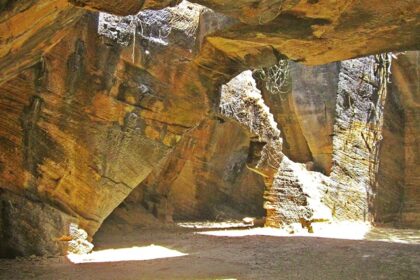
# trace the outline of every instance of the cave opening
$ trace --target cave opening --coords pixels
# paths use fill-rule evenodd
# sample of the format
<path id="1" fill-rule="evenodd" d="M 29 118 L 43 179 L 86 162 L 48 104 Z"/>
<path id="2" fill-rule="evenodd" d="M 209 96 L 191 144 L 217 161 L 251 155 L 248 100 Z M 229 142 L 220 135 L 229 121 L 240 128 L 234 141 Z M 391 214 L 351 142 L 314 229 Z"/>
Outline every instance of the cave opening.
<path id="1" fill-rule="evenodd" d="M 334 1 L 261 1 L 167 0 L 159 1 L 48 0 L 44 1 L 0 1 L 0 279 L 361 279 L 417 279 L 419 274 L 420 215 L 419 168 L 420 135 L 418 13 L 417 1 Z"/>
<path id="2" fill-rule="evenodd" d="M 242 166 L 261 179 L 256 196 L 249 200 L 249 194 L 254 192 L 247 190 L 248 199 L 235 204 L 233 199 L 216 200 L 206 184 L 206 199 L 199 200 L 200 196 L 199 180 L 180 179 L 185 188 L 186 184 L 198 184 L 189 189 L 194 196 L 186 197 L 183 188 L 176 187 L 179 176 L 199 175 L 199 172 L 183 171 L 193 165 L 184 162 L 191 159 L 181 155 L 191 154 L 201 156 L 191 140 L 187 138 L 188 145 L 184 145 L 180 141 L 181 150 L 175 158 L 183 163 L 179 168 L 173 159 L 164 165 L 170 169 L 163 168 L 144 185 L 140 185 L 132 194 L 134 199 L 128 197 L 105 222 L 97 235 L 100 243 L 106 244 L 111 241 L 106 235 L 115 237 L 119 234 L 109 234 L 120 223 L 119 236 L 133 231 L 132 225 L 122 224 L 134 222 L 139 232 L 144 231 L 158 235 L 163 234 L 157 232 L 167 231 L 176 233 L 222 237 L 266 236 L 289 237 L 320 237 L 337 239 L 360 240 L 365 239 L 409 243 L 411 231 L 392 232 L 392 230 L 371 228 L 367 222 L 364 212 L 355 213 L 352 209 L 338 209 L 323 201 L 341 198 L 345 195 L 338 185 L 333 185 L 334 176 L 338 176 L 336 170 L 327 177 L 325 169 L 314 170 L 313 156 L 310 150 L 308 154 L 309 162 L 295 162 L 287 158 L 300 156 L 291 154 L 289 149 L 282 155 L 282 137 L 289 137 L 290 129 L 283 133 L 278 128 L 277 119 L 281 120 L 282 114 L 297 114 L 303 105 L 298 102 L 289 104 L 287 108 L 294 107 L 295 112 L 284 112 L 285 105 L 280 103 L 291 99 L 290 95 L 305 96 L 308 100 L 318 98 L 319 87 L 313 87 L 313 79 L 319 83 L 319 71 L 323 76 L 323 94 L 328 91 L 336 107 L 326 112 L 324 101 L 313 104 L 309 101 L 310 106 L 319 106 L 324 119 L 318 120 L 326 130 L 325 135 L 331 135 L 337 120 L 336 114 L 346 103 L 339 103 L 340 96 L 350 93 L 344 90 L 340 91 L 340 72 L 349 71 L 347 67 L 356 72 L 354 77 L 364 77 L 372 70 L 367 65 L 377 67 L 378 61 L 372 57 L 353 61 L 347 61 L 319 67 L 315 69 L 292 63 L 285 78 L 289 81 L 280 83 L 285 87 L 279 92 L 267 92 L 270 87 L 266 87 L 267 79 L 261 78 L 260 70 L 247 70 L 238 75 L 222 86 L 218 115 L 213 120 L 219 126 L 225 126 L 234 120 L 237 126 L 230 126 L 228 130 L 223 130 L 220 137 L 216 136 L 208 139 L 216 139 L 215 146 L 223 148 L 222 153 L 226 165 L 215 164 L 225 172 L 220 176 L 220 171 L 209 168 L 212 159 L 218 159 L 218 149 L 206 142 L 205 147 L 217 156 L 210 158 L 205 170 L 211 174 L 209 177 L 220 177 L 223 181 L 230 177 L 226 175 L 226 171 L 241 173 L 230 166 Z M 228 154 L 233 151 L 228 141 L 234 139 L 237 148 L 238 137 L 234 130 L 243 131 L 245 151 L 239 158 L 240 162 L 232 165 Z M 296 189 L 292 200 L 290 192 L 285 200 L 281 197 L 270 198 L 270 189 L 274 187 Z M 157 220 L 155 225 L 141 223 L 148 220 L 134 214 L 139 204 L 143 215 L 147 212 Z M 281 94 L 279 102 L 268 107 L 265 103 L 267 96 L 261 95 L 264 90 L 270 95 Z M 329 156 L 332 162 L 333 146 L 342 141 L 341 135 L 338 139 L 329 138 L 331 149 Z M 170 181 L 161 182 L 161 178 L 174 169 L 178 171 L 171 177 Z M 235 185 L 222 187 L 226 194 L 234 195 Z M 266 214 L 262 208 L 257 212 L 251 212 L 256 203 L 265 206 Z M 308 141 L 304 139 L 300 148 L 305 152 L 309 148 Z M 275 230 L 261 227 L 268 224 L 283 229 Z M 151 187 L 155 195 L 145 194 L 146 189 Z M 276 117 L 270 110 L 284 110 Z M 183 194 L 181 202 L 177 202 L 177 191 Z M 209 130 L 209 126 L 197 126 L 197 130 Z M 218 127 L 211 127 L 210 131 L 217 136 Z M 367 203 L 368 197 L 364 196 L 357 203 Z M 249 179 L 240 182 L 239 188 L 249 183 Z M 333 119 L 329 128 L 325 128 L 328 118 Z M 360 116 L 365 122 L 373 121 L 369 117 Z M 293 180 L 283 180 L 286 172 Z M 275 199 L 280 199 L 280 205 L 273 206 Z M 355 92 L 365 98 L 367 92 Z M 194 208 L 199 202 L 207 206 Z M 286 214 L 282 209 L 289 202 Z M 155 226 L 161 222 L 168 222 L 170 224 Z M 165 191 L 164 195 L 156 193 L 156 190 Z M 194 209 L 186 209 L 184 204 L 188 204 Z M 156 184 L 165 184 L 165 188 L 156 186 Z M 200 132 L 199 135 L 208 135 L 208 132 Z M 324 145 L 323 140 L 319 140 L 318 145 Z M 361 65 L 360 69 L 354 69 L 355 65 Z M 353 183 L 349 180 L 345 183 L 349 186 Z M 303 196 L 306 200 L 298 200 L 299 196 Z M 361 140 L 366 141 L 362 131 Z M 298 83 L 298 87 L 293 88 L 293 83 Z M 377 103 L 383 111 L 384 105 Z M 214 184 L 212 188 L 218 188 L 219 184 Z M 231 192 L 225 192 L 230 186 Z M 161 239 L 149 239 L 159 242 Z M 371 169 L 367 165 L 366 172 Z M 247 210 L 246 203 L 251 206 Z M 347 82 L 345 89 L 349 90 Z M 301 137 L 308 135 L 302 133 Z"/>

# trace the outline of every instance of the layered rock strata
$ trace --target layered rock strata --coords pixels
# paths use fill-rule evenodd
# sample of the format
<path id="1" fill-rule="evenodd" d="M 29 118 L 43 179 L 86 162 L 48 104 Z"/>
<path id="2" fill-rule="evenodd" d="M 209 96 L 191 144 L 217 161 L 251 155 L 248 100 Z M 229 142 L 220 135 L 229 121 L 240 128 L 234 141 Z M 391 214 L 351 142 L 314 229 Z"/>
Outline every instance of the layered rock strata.
<path id="1" fill-rule="evenodd" d="M 209 109 L 207 98 L 199 77 L 199 72 L 192 61 L 197 33 L 189 31 L 190 25 L 171 26 L 163 43 L 149 33 L 149 39 L 135 34 L 144 40 L 126 47 L 121 44 L 98 34 L 98 15 L 91 14 L 83 18 L 68 36 L 47 53 L 37 65 L 5 83 L 0 87 L 2 115 L 0 120 L 1 134 L 1 187 L 25 199 L 38 202 L 42 205 L 51 205 L 44 209 L 44 215 L 53 219 L 60 213 L 73 219 L 49 223 L 50 227 L 45 227 L 43 221 L 33 225 L 44 238 L 31 240 L 18 224 L 34 223 L 30 215 L 20 215 L 19 223 L 7 225 L 8 236 L 22 239 L 21 246 L 29 246 L 36 254 L 55 253 L 64 247 L 55 242 L 67 228 L 70 221 L 80 226 L 92 237 L 103 221 L 123 200 L 167 155 L 186 132 L 198 124 Z M 1 195 L 3 213 L 10 213 L 12 207 L 18 211 L 26 211 L 24 205 L 11 207 L 6 195 Z M 166 10 L 150 16 L 157 23 L 167 24 L 171 14 Z M 13 239 L 5 238 L 3 244 L 14 247 Z M 27 254 L 27 249 L 16 247 L 16 254 Z M 52 245 L 44 250 L 39 250 L 45 242 Z M 167 61 L 163 67 L 161 61 Z"/>
<path id="2" fill-rule="evenodd" d="M 400 132 L 403 127 L 402 139 L 404 154 L 404 164 L 400 165 L 404 167 L 403 180 L 399 181 L 399 186 L 403 185 L 401 197 L 401 204 L 399 224 L 404 227 L 420 227 L 420 219 L 419 215 L 420 205 L 420 198 L 419 191 L 420 181 L 419 177 L 420 171 L 419 153 L 420 149 L 419 133 L 420 131 L 419 108 L 420 107 L 419 98 L 420 91 L 419 86 L 419 62 L 420 57 L 418 52 L 408 52 L 398 55 L 398 59 L 394 60 L 392 67 L 392 80 L 393 90 L 401 101 L 399 109 L 403 111 L 403 122 L 399 122 L 399 130 L 392 130 L 394 137 L 396 132 Z M 383 196 L 387 203 L 396 199 L 396 197 L 390 194 L 395 192 L 391 192 L 387 187 L 383 192 Z M 389 175 L 395 175 L 395 173 L 387 167 L 383 170 L 387 170 Z M 390 159 L 394 161 L 401 158 L 394 155 Z M 401 133 L 397 135 L 401 138 Z M 391 208 L 396 211 L 395 207 Z"/>
<path id="3" fill-rule="evenodd" d="M 379 0 L 366 2 L 341 0 L 332 5 L 329 0 L 311 1 L 301 0 L 251 1 L 196 0 L 192 2 L 204 5 L 218 12 L 236 19 L 236 24 L 224 26 L 222 30 L 209 36 L 206 40 L 209 49 L 216 49 L 228 56 L 234 58 L 240 53 L 251 54 L 257 49 L 268 48 L 291 59 L 315 65 L 376 53 L 395 50 L 419 49 L 419 37 L 418 4 L 416 0 L 405 1 Z M 40 56 L 51 48 L 65 35 L 66 27 L 70 27 L 87 11 L 79 7 L 104 11 L 120 15 L 135 15 L 141 9 L 153 9 L 171 6 L 181 1 L 175 0 L 156 1 L 152 0 L 139 1 L 135 0 L 120 2 L 104 0 L 50 0 L 46 1 L 2 1 L 0 8 L 0 64 L 1 68 L 0 83 L 18 74 L 21 70 L 36 64 Z"/>
<path id="4" fill-rule="evenodd" d="M 332 180 L 336 182 L 336 189 L 337 199 L 332 205 L 335 214 L 343 218 L 367 221 L 372 221 L 370 207 L 373 197 L 372 189 L 376 181 L 376 175 L 378 171 L 378 156 L 380 144 L 382 140 L 382 132 L 384 108 L 388 89 L 389 70 L 391 61 L 390 53 L 341 62 L 337 97 L 336 118 L 333 141 L 333 167 L 331 175 Z"/>

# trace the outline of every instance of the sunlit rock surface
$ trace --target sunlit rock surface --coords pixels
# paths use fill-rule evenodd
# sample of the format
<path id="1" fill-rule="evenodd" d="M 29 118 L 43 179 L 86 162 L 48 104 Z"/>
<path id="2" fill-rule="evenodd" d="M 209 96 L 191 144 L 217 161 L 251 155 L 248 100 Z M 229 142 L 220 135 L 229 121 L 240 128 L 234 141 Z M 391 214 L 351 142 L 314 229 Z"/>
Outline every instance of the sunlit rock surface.
<path id="1" fill-rule="evenodd" d="M 382 139 L 382 132 L 384 109 L 388 88 L 389 70 L 391 59 L 391 55 L 386 54 L 345 61 L 341 63 L 338 86 L 336 113 L 336 119 L 334 127 L 333 148 L 333 166 L 331 177 L 337 184 L 336 200 L 332 204 L 335 214 L 341 218 L 370 221 L 370 206 L 374 195 L 372 189 L 376 179 L 379 147 Z"/>
<path id="2" fill-rule="evenodd" d="M 299 223 L 311 230 L 310 222 L 317 220 L 332 220 L 332 212 L 321 200 L 324 192 L 327 187 L 327 183 L 322 181 L 325 176 L 307 171 L 305 165 L 295 163 L 287 158 L 282 152 L 282 144 L 281 133 L 269 109 L 264 103 L 260 91 L 256 87 L 256 83 L 249 70 L 241 74 L 222 87 L 221 109 L 224 114 L 247 126 L 257 137 L 253 142 L 255 146 L 258 142 L 262 148 L 256 154 L 251 148 L 248 163 L 255 172 L 262 175 L 266 186 L 264 196 L 264 207 L 267 211 L 266 225 L 275 227 L 286 226 L 293 223 Z"/>

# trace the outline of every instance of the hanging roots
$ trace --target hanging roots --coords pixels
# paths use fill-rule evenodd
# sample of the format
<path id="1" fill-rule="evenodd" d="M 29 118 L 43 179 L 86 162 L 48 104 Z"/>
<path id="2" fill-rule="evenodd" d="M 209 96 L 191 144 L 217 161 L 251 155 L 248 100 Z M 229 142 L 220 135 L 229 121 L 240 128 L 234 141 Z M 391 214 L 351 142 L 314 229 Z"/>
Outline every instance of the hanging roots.
<path id="1" fill-rule="evenodd" d="M 275 94 L 283 95 L 288 92 L 288 88 L 290 84 L 290 68 L 288 60 L 282 58 L 277 64 L 269 68 L 257 69 L 256 73 L 260 79 L 264 82 L 266 88 L 270 93 Z"/>

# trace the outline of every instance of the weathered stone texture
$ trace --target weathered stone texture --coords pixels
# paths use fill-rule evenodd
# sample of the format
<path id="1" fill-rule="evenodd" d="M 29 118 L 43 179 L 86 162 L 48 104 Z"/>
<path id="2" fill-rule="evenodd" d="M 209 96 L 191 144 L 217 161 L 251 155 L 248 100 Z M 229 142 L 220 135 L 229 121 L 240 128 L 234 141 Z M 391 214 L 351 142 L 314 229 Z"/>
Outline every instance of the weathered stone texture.
<path id="1" fill-rule="evenodd" d="M 334 215 L 340 219 L 371 220 L 370 215 L 371 211 L 370 206 L 372 202 L 372 188 L 376 179 L 378 159 L 378 150 L 382 137 L 383 111 L 386 97 L 389 61 L 389 55 L 380 55 L 345 61 L 341 63 L 338 88 L 336 115 L 337 119 L 334 127 L 333 150 L 333 164 L 331 179 L 336 182 L 335 190 L 337 197 L 330 207 L 334 210 Z"/>
<path id="2" fill-rule="evenodd" d="M 319 66 L 310 67 L 289 61 L 284 70 L 287 75 L 281 89 L 272 88 L 269 84 L 270 77 L 267 73 L 278 71 L 271 68 L 265 70 L 262 75 L 258 70 L 255 75 L 259 84 L 264 100 L 269 107 L 282 133 L 283 141 L 283 149 L 285 154 L 294 161 L 313 165 L 313 168 L 326 174 L 330 173 L 332 162 L 332 143 L 333 129 L 335 118 L 336 97 L 338 84 L 339 63 L 335 63 Z M 275 77 L 278 84 L 281 77 Z M 269 77 L 259 77 L 266 75 Z"/>
<path id="3" fill-rule="evenodd" d="M 305 165 L 292 162 L 282 153 L 282 141 L 279 130 L 273 116 L 264 102 L 250 71 L 245 71 L 222 87 L 221 112 L 247 126 L 249 130 L 257 136 L 253 141 L 249 151 L 248 165 L 256 172 L 263 176 L 265 185 L 264 200 L 264 207 L 267 211 L 266 226 L 281 227 L 294 223 L 299 223 L 311 230 L 310 222 L 332 220 L 331 210 L 322 203 L 322 195 L 327 185 L 328 178 L 319 173 L 307 171 Z"/>
<path id="4" fill-rule="evenodd" d="M 260 207 L 250 208 L 251 202 L 260 198 L 261 179 L 244 167 L 246 150 L 250 151 L 250 168 L 265 177 L 267 208 L 272 219 L 268 224 L 277 226 L 303 219 L 305 223 L 329 218 L 367 220 L 377 204 L 377 221 L 393 220 L 398 207 L 395 201 L 399 187 L 389 185 L 400 180 L 401 176 L 391 176 L 386 185 L 377 180 L 378 156 L 386 91 L 386 65 L 379 64 L 369 57 L 311 69 L 293 66 L 294 76 L 301 76 L 293 84 L 288 104 L 281 105 L 275 114 L 284 129 L 289 153 L 304 161 L 311 158 L 318 168 L 328 173 L 332 165 L 331 180 L 319 175 L 315 183 L 299 175 L 306 172 L 282 155 L 282 141 L 273 117 L 259 106 L 256 99 L 245 99 L 245 124 L 255 136 L 249 144 L 250 135 L 239 125 L 215 117 L 219 104 L 221 86 L 246 69 L 269 66 L 285 57 L 308 64 L 319 64 L 383 51 L 419 48 L 418 1 L 337 1 L 336 6 L 327 1 L 197 1 L 239 20 L 219 15 L 203 7 L 184 2 L 179 6 L 157 11 L 150 10 L 124 18 L 90 13 L 63 0 L 45 1 L 2 1 L 0 7 L 0 163 L 0 234 L 2 254 L 55 254 L 63 251 L 62 243 L 55 240 L 67 232 L 69 222 L 82 226 L 91 238 L 103 221 L 145 178 L 149 178 L 139 200 L 160 218 L 215 217 L 227 210 L 219 208 L 226 200 L 235 205 L 235 210 L 259 213 Z M 416 227 L 419 222 L 419 173 L 418 53 L 414 65 L 410 60 L 415 55 L 410 53 L 393 68 L 403 107 L 404 182 L 400 224 Z M 159 8 L 179 1 L 126 1 L 122 3 L 88 0 L 71 2 L 81 6 L 124 14 L 132 14 L 143 8 Z M 400 142 L 401 126 L 394 134 L 395 123 L 385 122 L 387 145 Z M 332 111 L 338 74 L 336 118 L 331 146 Z M 388 155 L 384 154 L 383 170 L 395 170 Z M 285 124 L 284 111 L 293 111 L 293 125 Z M 390 116 L 402 117 L 391 102 Z M 294 147 L 291 143 L 297 138 L 300 142 Z M 164 184 L 158 181 L 167 173 Z M 81 17 L 76 27 L 70 28 Z M 228 142 L 225 135 L 232 135 Z"/>
<path id="5" fill-rule="evenodd" d="M 420 227 L 420 194 L 419 190 L 420 182 L 420 143 L 419 139 L 420 131 L 420 87 L 419 83 L 420 59 L 419 51 L 414 52 L 409 52 L 399 55 L 397 61 L 395 59 L 392 67 L 394 90 L 396 90 L 396 94 L 400 95 L 404 113 L 404 139 L 405 161 L 404 183 L 403 200 L 401 212 L 401 226 L 414 227 Z"/>
<path id="6" fill-rule="evenodd" d="M 420 143 L 419 139 L 420 131 L 420 113 L 418 108 L 415 109 L 405 109 L 405 116 L 406 120 L 405 125 L 405 174 L 404 172 L 405 179 L 405 183 L 401 224 L 405 226 L 420 228 L 420 196 L 419 192 L 420 180 Z"/>
<path id="7" fill-rule="evenodd" d="M 384 124 L 382 133 L 383 139 L 381 143 L 378 157 L 379 163 L 378 173 L 376 176 L 377 179 L 373 187 L 374 198 L 373 203 L 373 213 L 375 223 L 382 224 L 397 224 L 400 220 L 405 180 L 405 146 L 404 142 L 405 120 L 403 106 L 401 102 L 402 96 L 396 91 L 395 82 L 392 80 L 387 97 L 384 109 Z M 393 63 L 397 63 L 394 59 Z"/>
<path id="8" fill-rule="evenodd" d="M 321 171 L 328 175 L 331 172 L 333 147 L 332 143 L 333 129 L 335 120 L 336 102 L 336 98 L 338 86 L 338 74 L 339 64 L 335 63 L 319 66 L 309 67 L 294 63 L 291 63 L 292 89 L 292 96 L 293 104 L 296 109 L 296 114 L 304 136 L 312 155 L 315 170 Z"/>
<path id="9" fill-rule="evenodd" d="M 9 1 L 5 7 L 0 7 L 0 84 L 15 76 L 27 68 L 32 66 L 37 63 L 43 54 L 61 40 L 67 33 L 67 27 L 70 27 L 86 12 L 81 9 L 74 7 L 66 0 L 38 0 L 34 1 Z"/>
<path id="10" fill-rule="evenodd" d="M 245 165 L 247 160 L 250 138 L 249 133 L 238 124 L 230 120 L 225 120 L 219 117 L 215 117 L 204 121 L 198 126 L 186 134 L 162 166 L 158 168 L 143 182 L 133 192 L 125 202 L 145 208 L 161 220 L 165 221 L 193 219 L 216 219 L 241 218 L 245 216 L 263 216 L 263 196 L 264 184 L 261 176 L 247 169 Z"/>
<path id="11" fill-rule="evenodd" d="M 103 0 L 67 0 L 71 3 L 77 6 L 101 11 L 113 14 L 122 16 L 131 15 L 137 14 L 140 10 L 151 9 L 161 9 L 165 8 L 169 6 L 175 5 L 181 2 L 181 0 L 158 0 L 160 1 L 152 0 L 136 0 L 138 1 L 130 0 L 123 1 Z"/>
<path id="12" fill-rule="evenodd" d="M 0 249 L 0 256 L 5 257 L 21 256 L 40 255 L 58 255 L 66 253 L 68 239 L 62 238 L 69 235 L 69 227 L 71 223 L 77 223 L 77 219 L 58 210 L 53 206 L 49 205 L 35 197 L 26 196 L 26 197 L 19 196 L 7 190 L 0 189 L 0 236 L 1 240 Z"/>
<path id="13" fill-rule="evenodd" d="M 283 153 L 293 161 L 302 163 L 309 162 L 313 160 L 308 144 L 301 127 L 293 100 L 292 83 L 292 79 L 290 71 L 290 62 L 286 62 L 285 67 L 287 67 L 284 77 L 277 77 L 279 78 L 283 78 L 277 92 L 273 92 L 270 83 L 275 82 L 266 72 L 272 69 L 263 69 L 264 74 L 258 70 L 253 75 L 256 80 L 258 89 L 260 90 L 264 102 L 269 108 L 278 127 L 282 133 L 282 137 L 283 143 L 282 147 Z M 296 77 L 296 82 L 298 82 L 300 78 Z"/>
<path id="14" fill-rule="evenodd" d="M 76 218 L 77 224 L 92 236 L 103 221 L 139 183 L 143 181 L 179 140 L 186 131 L 201 121 L 208 107 L 204 91 L 199 92 L 200 79 L 196 77 L 195 82 L 190 83 L 188 73 L 200 74 L 191 59 L 193 55 L 188 47 L 193 38 L 187 39 L 181 36 L 195 36 L 195 34 L 183 33 L 177 35 L 178 41 L 168 35 L 166 46 L 143 38 L 148 45 L 138 44 L 134 46 L 134 51 L 137 55 L 133 60 L 133 46 L 125 47 L 97 34 L 97 15 L 88 15 L 61 42 L 45 55 L 37 67 L 31 68 L 16 78 L 2 85 L 0 89 L 1 103 L 5 110 L 0 119 L 2 129 L 1 154 L 1 186 L 22 195 L 30 192 L 35 199 L 51 205 L 59 211 Z M 40 235 L 48 235 L 51 229 L 39 227 Z M 63 225 L 57 222 L 55 231 L 61 231 Z M 170 32 L 179 32 L 178 28 L 172 28 Z M 22 243 L 29 240 L 22 236 Z M 169 63 L 161 67 L 164 60 Z"/>
<path id="15" fill-rule="evenodd" d="M 416 0 L 405 1 L 381 0 L 370 1 L 367 3 L 359 1 L 338 1 L 332 5 L 329 0 L 313 1 L 296 0 L 262 1 L 237 1 L 195 0 L 196 3 L 206 5 L 214 10 L 242 21 L 241 23 L 225 25 L 220 32 L 209 36 L 206 41 L 210 48 L 216 49 L 229 57 L 235 57 L 238 53 L 245 52 L 252 55 L 256 48 L 270 48 L 276 52 L 293 60 L 302 61 L 308 64 L 321 64 L 339 60 L 392 50 L 419 49 L 419 37 L 418 4 Z M 23 69 L 36 63 L 41 55 L 59 41 L 65 34 L 65 28 L 77 21 L 86 11 L 76 6 L 102 10 L 121 15 L 134 14 L 141 9 L 161 8 L 181 2 L 176 0 L 155 1 L 151 0 L 140 1 L 128 0 L 123 2 L 90 0 L 49 0 L 47 1 L 7 1 L 2 4 L 0 11 L 0 64 L 2 71 L 0 78 L 0 83 L 18 74 Z"/>
<path id="16" fill-rule="evenodd" d="M 247 48 L 251 49 L 253 45 L 270 45 L 281 54 L 286 56 L 290 59 L 312 65 L 318 65 L 341 60 L 358 57 L 365 55 L 395 50 L 419 49 L 419 32 L 415 30 L 419 27 L 418 15 L 418 4 L 416 0 L 395 2 L 391 0 L 382 1 L 337 1 L 333 6 L 329 0 L 313 1 L 300 0 L 298 4 L 282 12 L 276 17 L 266 23 L 254 25 L 244 23 L 235 25 L 227 29 L 207 37 L 207 42 L 223 52 L 232 55 Z M 273 8 L 278 10 L 275 4 L 270 8 L 271 1 L 265 1 L 260 3 L 268 9 Z M 213 7 L 217 11 L 223 13 L 223 7 L 229 8 L 229 4 L 221 7 Z M 242 9 L 246 9 L 241 1 L 238 3 Z M 256 2 L 252 2 L 247 5 L 252 5 Z"/>

